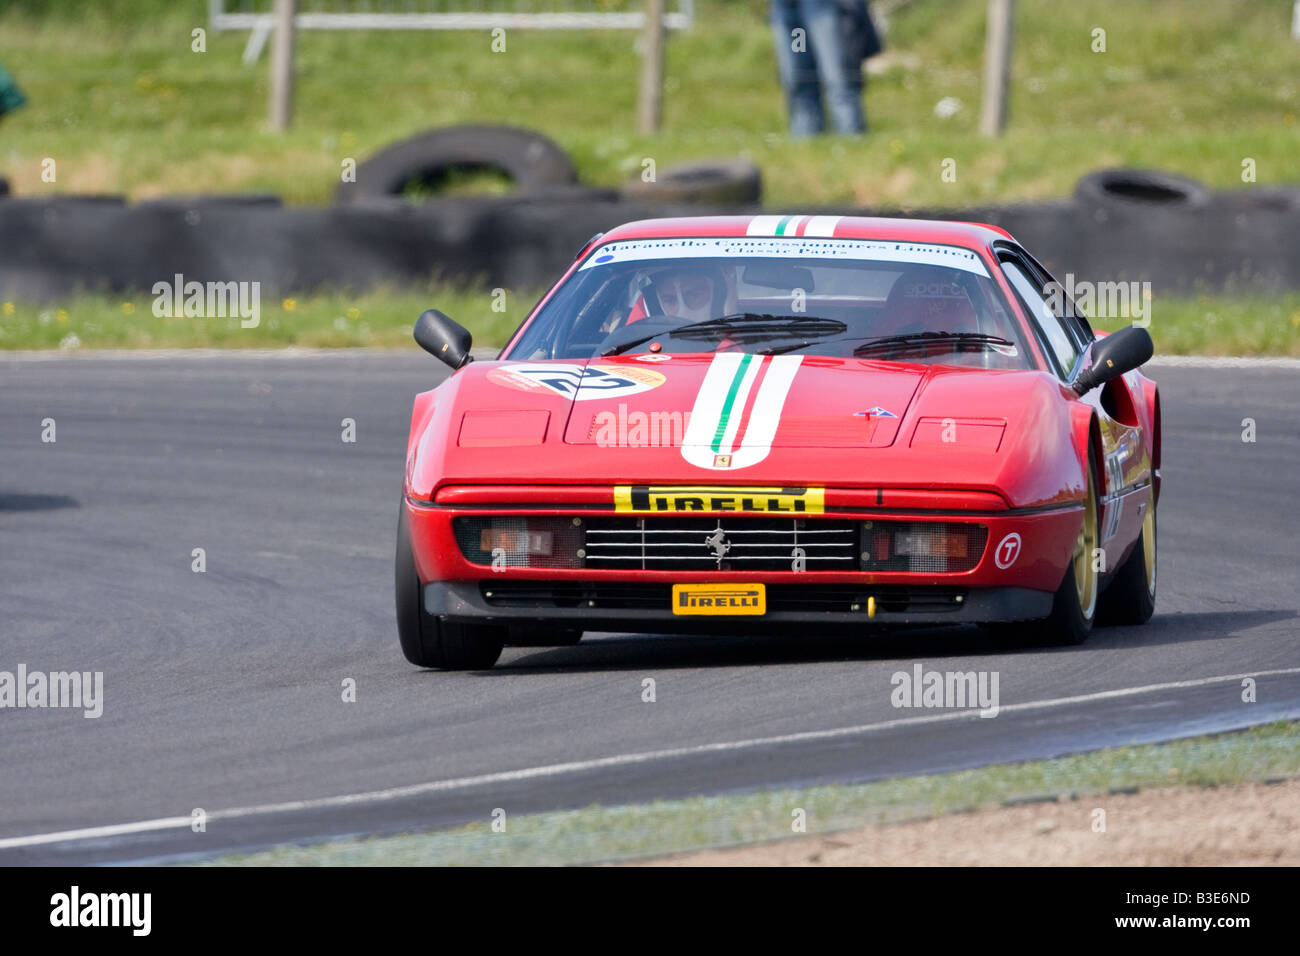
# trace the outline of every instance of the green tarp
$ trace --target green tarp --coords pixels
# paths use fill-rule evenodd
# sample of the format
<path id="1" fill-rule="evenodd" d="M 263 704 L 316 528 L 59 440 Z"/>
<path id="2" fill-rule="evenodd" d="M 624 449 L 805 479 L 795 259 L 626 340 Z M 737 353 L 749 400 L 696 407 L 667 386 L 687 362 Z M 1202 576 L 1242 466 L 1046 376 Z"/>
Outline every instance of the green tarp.
<path id="1" fill-rule="evenodd" d="M 0 116 L 10 112 L 24 104 L 25 98 L 11 74 L 0 64 Z"/>

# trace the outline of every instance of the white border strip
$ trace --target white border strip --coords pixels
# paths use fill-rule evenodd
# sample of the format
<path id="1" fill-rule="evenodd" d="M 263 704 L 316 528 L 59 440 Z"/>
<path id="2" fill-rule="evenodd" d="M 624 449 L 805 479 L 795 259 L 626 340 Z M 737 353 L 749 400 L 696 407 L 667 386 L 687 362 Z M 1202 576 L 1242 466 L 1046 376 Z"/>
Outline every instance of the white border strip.
<path id="1" fill-rule="evenodd" d="M 474 787 L 575 774 L 604 768 L 632 766 L 660 760 L 713 753 L 728 753 L 776 745 L 828 740 L 901 727 L 979 719 L 979 710 L 970 709 L 836 728 L 620 755 L 444 780 L 360 793 L 214 811 L 207 814 L 207 821 L 239 819 L 255 816 L 351 806 Z M 1156 691 L 1181 689 L 1258 678 L 1300 674 L 1300 667 L 1234 674 L 1111 690 L 1082 695 L 1000 706 L 999 713 L 1018 712 L 1128 697 Z M 190 828 L 191 817 L 182 816 L 0 839 L 0 850 L 159 831 Z"/>

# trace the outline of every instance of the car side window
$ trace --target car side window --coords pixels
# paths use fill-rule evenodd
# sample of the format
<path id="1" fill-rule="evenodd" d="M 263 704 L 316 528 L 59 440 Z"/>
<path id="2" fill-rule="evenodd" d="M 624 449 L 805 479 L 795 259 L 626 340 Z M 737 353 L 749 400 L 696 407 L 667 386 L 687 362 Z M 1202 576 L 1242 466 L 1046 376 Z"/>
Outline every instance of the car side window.
<path id="1" fill-rule="evenodd" d="M 1058 370 L 1058 375 L 1063 379 L 1067 377 L 1078 358 L 1079 350 L 1064 324 L 1063 320 L 1054 314 L 1045 297 L 1046 291 L 1039 288 L 1018 262 L 1007 260 L 1000 263 L 1008 280 L 1016 290 L 1025 306 L 1042 332 Z"/>
<path id="2" fill-rule="evenodd" d="M 1050 307 L 1054 302 L 1053 311 L 1064 324 L 1080 350 L 1086 350 L 1095 338 L 1091 325 L 1086 315 L 1067 293 L 1067 288 L 1048 273 L 1042 264 L 1025 253 L 1024 260 L 1029 267 L 1031 274 L 1038 276 L 1044 289 L 1053 289 L 1054 295 L 1047 296 Z"/>

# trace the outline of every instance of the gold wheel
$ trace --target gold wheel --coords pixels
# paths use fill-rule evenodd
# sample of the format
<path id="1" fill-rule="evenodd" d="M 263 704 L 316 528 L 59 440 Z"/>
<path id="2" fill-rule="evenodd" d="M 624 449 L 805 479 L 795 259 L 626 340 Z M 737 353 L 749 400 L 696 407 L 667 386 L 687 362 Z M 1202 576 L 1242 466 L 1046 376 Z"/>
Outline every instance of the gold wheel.
<path id="1" fill-rule="evenodd" d="M 1076 543 L 1073 559 L 1074 582 L 1080 610 L 1085 620 L 1091 620 L 1094 615 L 1098 591 L 1098 573 L 1095 569 L 1093 556 L 1098 544 L 1098 515 L 1093 470 L 1089 466 L 1087 494 L 1083 520 Z"/>
<path id="2" fill-rule="evenodd" d="M 1157 557 L 1155 517 L 1154 503 L 1148 506 L 1143 522 L 1142 535 L 1147 587 L 1148 592 L 1153 598 L 1156 592 Z"/>

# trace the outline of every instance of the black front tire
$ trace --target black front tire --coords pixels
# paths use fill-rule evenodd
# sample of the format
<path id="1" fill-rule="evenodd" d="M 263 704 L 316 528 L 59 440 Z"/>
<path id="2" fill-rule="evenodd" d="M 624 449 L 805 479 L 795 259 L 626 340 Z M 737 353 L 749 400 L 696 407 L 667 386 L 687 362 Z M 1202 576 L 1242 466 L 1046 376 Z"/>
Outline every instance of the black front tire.
<path id="1" fill-rule="evenodd" d="M 1155 607 L 1157 523 L 1153 505 L 1150 520 L 1146 522 L 1130 556 L 1116 572 L 1110 584 L 1099 600 L 1098 623 L 1104 625 L 1143 625 L 1152 617 Z"/>
<path id="2" fill-rule="evenodd" d="M 399 515 L 395 561 L 395 599 L 398 633 L 403 652 L 408 661 L 417 666 L 450 670 L 488 669 L 495 663 L 501 654 L 507 629 L 500 626 L 465 624 L 444 622 L 424 612 L 421 599 L 422 588 L 415 566 L 411 545 L 405 503 Z"/>
<path id="3" fill-rule="evenodd" d="M 1045 620 L 1032 623 L 1035 627 L 1035 639 L 1031 642 L 1042 646 L 1075 646 L 1084 644 L 1091 632 L 1095 618 L 1085 616 L 1080 606 L 1080 602 L 1072 571 L 1070 571 L 1055 594 L 1051 614 Z"/>

